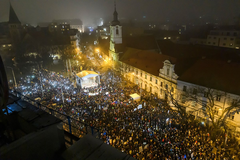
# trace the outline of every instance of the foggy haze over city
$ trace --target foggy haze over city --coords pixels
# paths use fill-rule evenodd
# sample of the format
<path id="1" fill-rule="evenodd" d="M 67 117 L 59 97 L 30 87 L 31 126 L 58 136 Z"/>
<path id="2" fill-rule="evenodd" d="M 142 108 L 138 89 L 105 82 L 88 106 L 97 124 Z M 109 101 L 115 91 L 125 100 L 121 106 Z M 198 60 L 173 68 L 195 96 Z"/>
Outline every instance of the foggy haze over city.
<path id="1" fill-rule="evenodd" d="M 200 19 L 204 21 L 212 23 L 216 22 L 216 18 L 221 23 L 227 23 L 225 24 L 233 23 L 239 16 L 239 11 L 240 1 L 226 0 L 211 1 L 203 0 L 180 0 L 176 1 L 170 0 L 169 1 L 163 0 L 153 0 L 149 1 L 145 0 L 116 0 L 120 20 L 147 21 L 182 23 L 194 23 Z M 114 1 L 112 0 L 63 0 L 11 0 L 12 5 L 22 22 L 28 23 L 35 25 L 40 22 L 49 22 L 56 19 L 78 18 L 82 20 L 84 25 L 97 25 L 96 21 L 100 18 L 103 18 L 105 22 L 112 19 L 113 7 Z M 9 0 L 0 0 L 0 22 L 7 21 L 9 12 Z"/>

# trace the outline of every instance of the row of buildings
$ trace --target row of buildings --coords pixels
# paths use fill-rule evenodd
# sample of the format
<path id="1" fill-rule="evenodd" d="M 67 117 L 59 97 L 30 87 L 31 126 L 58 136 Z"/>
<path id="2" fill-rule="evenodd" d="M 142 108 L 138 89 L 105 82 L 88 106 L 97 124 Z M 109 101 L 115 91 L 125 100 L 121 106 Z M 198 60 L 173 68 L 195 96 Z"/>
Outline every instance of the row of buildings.
<path id="1" fill-rule="evenodd" d="M 207 101 L 206 95 L 202 91 L 200 94 L 199 90 L 213 89 L 214 93 L 215 109 L 218 115 L 221 115 L 222 111 L 231 105 L 233 101 L 239 100 L 240 96 L 240 52 L 237 50 L 224 50 L 220 48 L 205 46 L 173 43 L 171 40 L 157 40 L 152 36 L 147 35 L 137 36 L 122 36 L 122 27 L 118 19 L 118 14 L 115 7 L 114 15 L 113 13 L 114 18 L 110 26 L 110 37 L 99 39 L 99 45 L 102 51 L 108 58 L 114 62 L 116 69 L 120 71 L 122 75 L 145 90 L 159 97 L 159 98 L 169 100 L 170 104 L 171 104 L 169 93 L 173 94 L 174 97 L 181 105 L 186 106 L 186 111 L 193 114 L 197 117 L 206 118 L 199 108 L 203 108 L 205 103 L 201 104 L 192 101 L 186 103 L 184 95 L 185 92 L 190 92 L 193 94 L 197 94 L 203 102 Z M 234 131 L 240 131 L 240 115 L 238 111 L 229 113 L 228 121 Z"/>
<path id="2" fill-rule="evenodd" d="M 194 44 L 205 45 L 219 47 L 230 48 L 235 49 L 239 49 L 240 45 L 240 31 L 238 30 L 211 30 L 210 32 L 205 39 L 201 38 L 192 38 L 190 41 L 190 43 Z"/>
<path id="3" fill-rule="evenodd" d="M 38 26 L 34 27 L 28 24 L 22 24 L 14 10 L 10 3 L 9 21 L 0 23 L 0 51 L 7 54 L 13 50 L 15 51 L 20 47 L 25 47 L 26 51 L 26 55 L 34 53 L 33 55 L 39 54 L 37 52 L 44 47 L 47 52 L 52 55 L 56 55 L 56 48 L 67 46 L 75 48 L 79 46 L 78 45 L 80 40 L 80 31 L 82 31 L 82 22 L 79 20 L 69 21 L 65 20 L 61 20 L 50 23 L 46 26 Z M 70 25 L 70 21 L 73 24 L 74 25 Z"/>

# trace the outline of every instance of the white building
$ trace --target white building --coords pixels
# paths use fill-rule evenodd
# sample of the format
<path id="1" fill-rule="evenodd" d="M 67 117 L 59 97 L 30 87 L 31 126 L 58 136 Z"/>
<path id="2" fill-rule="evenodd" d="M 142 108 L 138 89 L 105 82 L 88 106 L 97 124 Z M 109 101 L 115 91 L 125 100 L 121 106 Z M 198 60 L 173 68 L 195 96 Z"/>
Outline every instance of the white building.
<path id="1" fill-rule="evenodd" d="M 239 45 L 240 31 L 235 31 L 229 30 L 231 31 L 219 30 L 212 30 L 208 36 L 207 37 L 207 45 L 223 47 L 239 49 L 240 43 Z"/>
<path id="2" fill-rule="evenodd" d="M 220 50 L 209 48 L 202 48 L 198 46 L 175 44 L 169 41 L 164 40 L 155 42 L 161 51 L 159 52 L 149 49 L 150 47 L 144 48 L 145 45 L 149 46 L 149 38 L 144 41 L 137 41 L 141 38 L 135 39 L 135 43 L 139 42 L 140 47 L 136 48 L 132 43 L 124 43 L 122 35 L 122 28 L 117 18 L 117 13 L 115 7 L 114 18 L 110 27 L 110 41 L 104 41 L 109 43 L 108 48 L 109 53 L 106 53 L 111 60 L 115 62 L 115 69 L 120 71 L 122 75 L 132 82 L 136 84 L 140 87 L 162 99 L 169 100 L 169 93 L 172 93 L 175 99 L 179 100 L 179 102 L 185 102 L 182 93 L 190 89 L 193 93 L 197 92 L 196 88 L 211 88 L 215 90 L 217 94 L 216 99 L 216 109 L 221 110 L 230 106 L 231 102 L 240 99 L 240 77 L 238 73 L 240 73 L 240 65 L 239 63 L 240 59 L 237 53 L 220 52 Z M 228 120 L 233 126 L 236 131 L 240 131 L 240 116 L 237 111 L 228 117 Z M 198 111 L 201 106 L 191 101 L 191 105 L 181 104 L 186 105 L 186 109 L 190 114 L 193 110 L 196 117 L 203 117 L 202 113 Z M 105 48 L 106 52 L 106 43 L 101 44 L 99 42 L 100 47 Z M 204 95 L 199 95 L 204 101 Z"/>

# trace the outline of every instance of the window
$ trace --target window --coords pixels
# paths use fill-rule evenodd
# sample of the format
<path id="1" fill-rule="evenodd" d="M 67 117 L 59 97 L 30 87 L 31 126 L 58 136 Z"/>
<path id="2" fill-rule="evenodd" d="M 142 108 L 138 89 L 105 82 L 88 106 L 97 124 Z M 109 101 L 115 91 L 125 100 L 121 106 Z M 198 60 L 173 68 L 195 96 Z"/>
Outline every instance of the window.
<path id="1" fill-rule="evenodd" d="M 152 87 L 150 87 L 150 92 L 152 92 Z"/>
<path id="2" fill-rule="evenodd" d="M 211 44 L 211 42 L 208 42 L 208 44 Z"/>
<path id="3" fill-rule="evenodd" d="M 219 95 L 217 95 L 216 100 L 219 101 L 221 100 L 221 96 Z"/>
<path id="4" fill-rule="evenodd" d="M 174 92 L 174 88 L 172 87 L 171 91 Z"/>
<path id="5" fill-rule="evenodd" d="M 147 84 L 145 84 L 145 90 L 147 90 Z"/>
<path id="6" fill-rule="evenodd" d="M 232 42 L 231 44 L 230 42 L 229 46 L 233 46 Z"/>
<path id="7" fill-rule="evenodd" d="M 213 42 L 213 45 L 215 45 L 215 42 Z"/>
<path id="8" fill-rule="evenodd" d="M 234 104 L 238 102 L 238 100 L 236 99 L 232 99 L 232 103 Z"/>
<path id="9" fill-rule="evenodd" d="M 161 82 L 161 88 L 163 86 L 163 82 Z"/>
<path id="10" fill-rule="evenodd" d="M 230 38 L 230 40 L 234 40 L 234 38 Z"/>
<path id="11" fill-rule="evenodd" d="M 152 77 L 150 77 L 150 81 L 152 81 Z"/>
<path id="12" fill-rule="evenodd" d="M 162 89 L 160 89 L 160 94 L 162 94 Z"/>
<path id="13" fill-rule="evenodd" d="M 213 38 L 216 39 L 216 37 Z"/>
<path id="14" fill-rule="evenodd" d="M 130 70 L 130 66 L 128 69 L 129 73 L 131 69 Z"/>
<path id="15" fill-rule="evenodd" d="M 155 84 L 158 84 L 158 80 L 156 78 Z"/>
<path id="16" fill-rule="evenodd" d="M 227 40 L 226 36 L 224 39 L 225 40 Z"/>
<path id="17" fill-rule="evenodd" d="M 183 86 L 183 91 L 186 91 L 187 90 L 187 86 Z"/>
<path id="18" fill-rule="evenodd" d="M 197 94 L 197 89 L 195 87 L 193 90 L 193 94 Z"/>
<path id="19" fill-rule="evenodd" d="M 119 33 L 118 27 L 116 27 L 116 35 L 120 34 Z"/>
<path id="20" fill-rule="evenodd" d="M 142 78 L 142 73 L 140 75 Z"/>
<path id="21" fill-rule="evenodd" d="M 224 46 L 227 44 L 223 43 L 223 47 Z"/>
<path id="22" fill-rule="evenodd" d="M 234 120 L 234 114 L 232 117 L 232 120 Z"/>
<path id="23" fill-rule="evenodd" d="M 207 99 L 208 93 L 206 92 L 204 92 L 204 97 L 206 97 Z"/>
<path id="24" fill-rule="evenodd" d="M 136 75 L 138 75 L 138 71 L 136 71 Z"/>
<path id="25" fill-rule="evenodd" d="M 6 45 L 3 45 L 3 47 L 6 47 Z"/>
<path id="26" fill-rule="evenodd" d="M 147 74 L 145 74 L 145 79 L 147 79 Z"/>
<path id="27" fill-rule="evenodd" d="M 165 88 L 168 89 L 168 84 L 166 84 Z"/>
<path id="28" fill-rule="evenodd" d="M 167 70 L 167 75 L 169 75 L 169 67 Z"/>

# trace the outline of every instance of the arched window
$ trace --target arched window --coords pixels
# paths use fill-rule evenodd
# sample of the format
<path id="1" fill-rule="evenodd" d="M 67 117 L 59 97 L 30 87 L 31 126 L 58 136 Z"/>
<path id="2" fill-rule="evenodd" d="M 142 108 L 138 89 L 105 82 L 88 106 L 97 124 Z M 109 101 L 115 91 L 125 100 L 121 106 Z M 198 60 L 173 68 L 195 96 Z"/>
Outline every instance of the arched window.
<path id="1" fill-rule="evenodd" d="M 118 27 L 116 27 L 116 35 L 120 34 L 119 33 Z"/>

